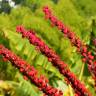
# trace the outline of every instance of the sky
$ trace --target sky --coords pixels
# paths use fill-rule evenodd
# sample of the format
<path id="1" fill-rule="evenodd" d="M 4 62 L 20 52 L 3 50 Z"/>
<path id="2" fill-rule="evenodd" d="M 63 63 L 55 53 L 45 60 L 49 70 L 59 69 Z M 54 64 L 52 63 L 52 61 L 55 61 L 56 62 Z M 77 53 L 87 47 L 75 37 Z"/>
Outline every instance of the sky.
<path id="1" fill-rule="evenodd" d="M 10 6 L 13 7 L 15 6 L 15 2 L 14 2 L 11 0 L 5 0 L 8 1 Z M 2 1 L 4 0 L 0 0 L 0 2 Z"/>

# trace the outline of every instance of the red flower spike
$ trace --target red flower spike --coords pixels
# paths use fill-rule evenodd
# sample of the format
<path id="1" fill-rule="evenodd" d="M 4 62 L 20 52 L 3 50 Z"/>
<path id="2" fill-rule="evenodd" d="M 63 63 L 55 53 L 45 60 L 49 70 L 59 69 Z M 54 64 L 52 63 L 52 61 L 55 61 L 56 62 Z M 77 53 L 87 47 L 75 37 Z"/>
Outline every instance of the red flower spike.
<path id="1" fill-rule="evenodd" d="M 81 60 L 89 65 L 87 66 L 91 66 L 88 68 L 90 72 L 92 75 L 92 76 L 96 77 L 96 70 L 95 72 L 96 68 L 93 63 L 94 63 L 95 60 L 94 59 L 94 57 L 90 51 L 88 51 L 88 49 L 86 45 L 79 39 L 81 38 L 79 38 L 74 34 L 73 36 L 70 30 L 69 28 L 68 30 L 67 26 L 66 28 L 64 24 L 53 15 L 51 10 L 47 7 L 43 7 L 43 11 L 46 17 L 48 15 L 49 16 L 48 20 L 51 20 L 49 21 L 55 25 L 53 26 L 57 26 L 58 29 L 70 40 L 71 44 L 77 47 L 77 51 L 83 56 L 81 57 L 85 59 Z M 57 21 L 53 22 L 51 18 L 54 17 L 55 17 L 55 20 Z M 93 60 L 91 63 L 90 64 L 90 60 Z M 96 41 L 95 39 L 94 41 Z M 85 54 L 87 55 L 84 55 Z"/>
<path id="2" fill-rule="evenodd" d="M 5 62 L 9 61 L 7 59 L 3 57 L 3 61 Z"/>
<path id="3" fill-rule="evenodd" d="M 20 72 L 24 75 L 24 79 L 27 80 L 28 80 L 28 77 L 30 79 L 32 83 L 33 83 L 39 88 L 47 95 L 50 96 L 48 95 L 53 96 L 63 96 L 63 93 L 55 88 L 54 88 L 48 84 L 48 82 L 47 78 L 46 78 L 43 76 L 38 77 L 37 72 L 37 70 L 32 66 L 29 65 L 31 64 L 27 64 L 24 60 L 21 59 L 9 50 L 2 45 L 0 45 L 0 55 L 1 55 L 8 60 L 17 68 L 18 68 Z M 23 30 L 24 31 L 20 30 L 22 29 L 20 26 L 16 29 L 20 29 L 19 30 L 20 31 L 24 32 L 23 31 L 26 32 Z M 50 88 L 50 90 L 47 89 Z"/>
<path id="4" fill-rule="evenodd" d="M 71 85 L 74 90 L 78 95 L 79 96 L 91 96 L 91 95 L 87 89 L 86 89 L 85 85 L 80 82 L 77 78 L 69 69 L 66 63 L 64 63 L 56 53 L 43 42 L 40 38 L 36 36 L 35 32 L 31 31 L 29 31 L 25 30 L 28 32 L 27 33 L 25 37 L 28 39 L 31 44 L 37 47 L 38 47 L 42 54 L 44 54 L 47 58 L 48 56 L 49 61 L 52 62 L 53 65 L 59 69 L 60 73 L 64 75 L 67 79 L 68 81 Z M 23 35 L 25 31 L 21 31 L 17 30 L 18 31 Z M 49 86 L 50 93 L 52 93 L 50 89 L 50 88 Z M 21 30 L 24 30 L 26 29 L 23 27 L 21 28 L 24 28 L 24 29 Z M 47 9 L 46 9 L 47 11 L 49 10 Z M 40 83 L 42 82 L 40 81 L 39 81 Z"/>
<path id="5" fill-rule="evenodd" d="M 24 79 L 27 80 L 28 80 L 27 76 L 23 76 Z"/>
<path id="6" fill-rule="evenodd" d="M 85 62 L 86 62 L 86 58 L 83 58 L 82 61 Z"/>

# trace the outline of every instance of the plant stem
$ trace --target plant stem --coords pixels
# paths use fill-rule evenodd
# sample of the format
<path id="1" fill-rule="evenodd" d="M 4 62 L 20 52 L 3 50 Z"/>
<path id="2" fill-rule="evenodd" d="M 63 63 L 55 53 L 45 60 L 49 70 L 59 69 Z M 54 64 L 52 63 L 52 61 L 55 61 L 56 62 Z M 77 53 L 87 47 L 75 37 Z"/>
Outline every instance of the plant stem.
<path id="1" fill-rule="evenodd" d="M 81 70 L 79 77 L 79 80 L 82 80 L 83 72 L 84 72 L 84 68 L 85 64 L 83 62 Z"/>

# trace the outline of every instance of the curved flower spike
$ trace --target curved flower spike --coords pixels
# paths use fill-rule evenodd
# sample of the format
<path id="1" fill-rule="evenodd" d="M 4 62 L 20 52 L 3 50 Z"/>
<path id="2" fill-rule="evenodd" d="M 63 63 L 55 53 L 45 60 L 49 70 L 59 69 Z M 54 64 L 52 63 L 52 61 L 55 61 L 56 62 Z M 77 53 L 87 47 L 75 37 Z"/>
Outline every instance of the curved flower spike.
<path id="1" fill-rule="evenodd" d="M 70 41 L 72 45 L 75 45 L 73 46 L 77 47 L 77 51 L 82 55 L 82 61 L 88 64 L 88 68 L 90 72 L 91 74 L 92 72 L 92 76 L 94 79 L 96 83 L 96 65 L 94 64 L 96 61 L 95 59 L 94 61 L 94 55 L 93 57 L 92 52 L 88 51 L 88 49 L 86 45 L 79 39 L 81 38 L 79 38 L 74 34 L 76 33 L 74 33 L 68 28 L 59 20 L 52 14 L 52 11 L 47 7 L 49 6 L 45 7 L 47 6 L 43 7 L 43 12 L 45 13 L 45 17 L 49 17 L 47 19 L 51 21 L 49 22 L 53 23 L 51 24 L 57 27 Z M 53 18 L 55 17 L 55 19 L 53 22 Z"/>
<path id="2" fill-rule="evenodd" d="M 23 26 L 17 26 L 17 27 L 16 31 L 21 33 L 23 37 L 25 37 L 29 40 L 30 44 L 34 45 L 34 46 L 38 47 L 38 48 L 41 52 L 41 53 L 47 57 L 50 62 L 52 62 L 53 65 L 59 69 L 60 73 L 64 75 L 69 83 L 69 85 L 70 83 L 75 92 L 76 94 L 77 92 L 78 96 L 91 96 L 90 92 L 86 89 L 85 85 L 80 82 L 77 78 L 69 69 L 66 63 L 63 62 L 60 58 L 54 51 L 55 50 L 53 50 L 46 45 L 40 38 L 36 36 L 35 32 L 31 31 L 27 31 Z"/>
<path id="3" fill-rule="evenodd" d="M 63 95 L 62 91 L 57 90 L 59 89 L 54 88 L 48 84 L 48 78 L 47 80 L 44 76 L 40 75 L 42 76 L 38 77 L 37 71 L 33 66 L 29 66 L 31 65 L 29 64 L 23 60 L 21 59 L 12 52 L 6 48 L 2 45 L 0 45 L 0 55 L 1 55 L 12 63 L 13 65 L 14 66 L 19 69 L 19 71 L 23 74 L 25 79 L 28 79 L 28 77 L 31 81 L 33 83 L 47 95 L 50 96 L 63 96 Z"/>

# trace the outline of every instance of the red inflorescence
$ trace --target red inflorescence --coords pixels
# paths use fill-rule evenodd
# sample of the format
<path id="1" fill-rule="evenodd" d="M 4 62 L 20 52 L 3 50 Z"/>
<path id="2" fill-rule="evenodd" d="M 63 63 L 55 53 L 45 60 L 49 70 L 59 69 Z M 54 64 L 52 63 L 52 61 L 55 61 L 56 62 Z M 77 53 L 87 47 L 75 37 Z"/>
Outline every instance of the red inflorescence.
<path id="1" fill-rule="evenodd" d="M 43 91 L 46 95 L 51 96 L 63 96 L 63 95 L 62 91 L 57 90 L 59 89 L 54 88 L 48 84 L 48 79 L 47 79 L 43 76 L 38 77 L 37 74 L 38 76 L 37 71 L 32 65 L 31 67 L 29 63 L 28 65 L 24 60 L 21 59 L 9 50 L 2 45 L 0 45 L 0 55 L 1 55 L 12 63 L 15 67 L 19 69 L 19 71 L 23 74 L 25 79 L 28 79 L 29 78 L 33 84 L 34 83 L 38 88 L 39 86 L 39 89 Z"/>
<path id="2" fill-rule="evenodd" d="M 53 15 L 50 9 L 46 6 L 46 7 L 43 8 L 43 12 L 45 13 L 45 17 L 49 20 L 51 21 L 52 25 L 57 26 L 58 29 L 62 31 L 61 32 L 65 33 L 63 34 L 66 35 L 67 39 L 68 37 L 72 45 L 76 46 L 77 48 L 77 50 L 80 54 L 81 52 L 82 57 L 82 61 L 88 64 L 88 68 L 89 70 L 92 74 L 93 78 L 95 78 L 96 81 L 96 64 L 94 64 L 96 61 L 94 61 L 94 55 L 93 57 L 92 52 L 88 51 L 88 49 L 86 45 L 79 39 L 81 38 L 79 38 L 75 35 L 76 34 L 71 31 L 69 30 L 71 29 L 69 29 L 59 20 Z"/>
<path id="3" fill-rule="evenodd" d="M 88 91 L 84 85 L 84 84 L 81 83 L 77 78 L 69 69 L 66 63 L 64 63 L 56 53 L 43 42 L 40 38 L 36 36 L 35 32 L 31 31 L 27 31 L 23 26 L 17 26 L 17 32 L 18 32 L 22 33 L 22 37 L 26 37 L 29 41 L 30 43 L 37 47 L 38 47 L 38 48 L 41 52 L 43 54 L 47 57 L 50 62 L 52 62 L 53 65 L 59 69 L 60 73 L 64 75 L 69 83 L 70 83 L 74 90 L 77 95 L 78 93 L 78 96 L 91 96 L 90 92 Z"/>

